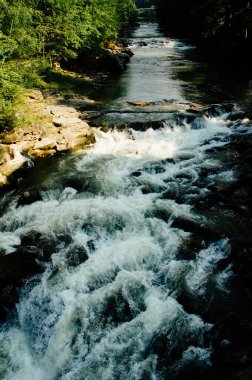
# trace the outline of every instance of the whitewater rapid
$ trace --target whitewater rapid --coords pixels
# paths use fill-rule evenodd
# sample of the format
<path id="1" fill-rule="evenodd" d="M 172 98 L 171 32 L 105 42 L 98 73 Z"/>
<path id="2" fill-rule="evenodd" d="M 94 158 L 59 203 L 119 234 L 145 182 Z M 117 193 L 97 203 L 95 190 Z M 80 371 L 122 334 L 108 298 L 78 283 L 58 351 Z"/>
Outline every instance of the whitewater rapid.
<path id="1" fill-rule="evenodd" d="M 218 263 L 230 255 L 229 241 L 224 237 L 209 244 L 187 258 L 181 256 L 181 251 L 192 235 L 188 232 L 173 226 L 173 222 L 179 218 L 204 225 L 204 217 L 194 214 L 193 201 L 205 196 L 208 191 L 207 186 L 217 178 L 231 182 L 235 175 L 217 160 L 208 157 L 208 151 L 216 147 L 224 146 L 240 127 L 228 125 L 228 114 L 223 113 L 218 117 L 200 116 L 193 125 L 186 122 L 176 124 L 176 118 L 165 121 L 162 128 L 155 130 L 137 131 L 130 129 L 123 131 L 111 130 L 105 133 L 97 128 L 95 145 L 87 152 L 80 152 L 61 161 L 56 172 L 49 174 L 41 184 L 43 200 L 31 204 L 17 207 L 18 199 L 14 197 L 0 221 L 0 244 L 7 254 L 16 249 L 24 236 L 38 234 L 53 244 L 51 260 L 44 263 L 44 272 L 24 287 L 15 318 L 3 326 L 0 333 L 1 371 L 2 378 L 7 380 L 106 379 L 166 379 L 192 362 L 202 367 L 211 365 L 211 345 L 203 338 L 212 326 L 198 315 L 186 311 L 179 301 L 181 294 L 185 294 L 201 306 L 208 304 L 212 292 L 226 295 L 232 271 L 230 267 L 223 269 Z M 211 175 L 202 183 L 199 176 L 202 170 L 211 170 Z M 160 363 L 163 359 L 168 363 L 163 370 Z"/>

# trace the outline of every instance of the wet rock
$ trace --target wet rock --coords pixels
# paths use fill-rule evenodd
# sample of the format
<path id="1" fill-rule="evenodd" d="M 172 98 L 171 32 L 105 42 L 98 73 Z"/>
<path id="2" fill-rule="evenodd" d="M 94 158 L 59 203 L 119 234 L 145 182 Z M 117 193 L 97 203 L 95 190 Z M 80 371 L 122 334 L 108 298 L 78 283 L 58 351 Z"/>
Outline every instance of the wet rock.
<path id="1" fill-rule="evenodd" d="M 69 179 L 65 182 L 64 183 L 64 187 L 67 188 L 67 187 L 72 188 L 79 192 L 82 192 L 83 190 L 83 182 L 79 179 L 75 178 L 71 178 Z"/>
<path id="2" fill-rule="evenodd" d="M 86 108 L 91 106 L 95 104 L 95 101 L 90 99 L 89 98 L 77 95 L 65 95 L 64 97 L 64 101 L 66 101 L 68 105 L 69 106 L 75 108 L 73 109 L 81 110 L 85 110 Z"/>
<path id="3" fill-rule="evenodd" d="M 199 222 L 192 220 L 186 219 L 182 219 L 184 218 L 180 217 L 176 219 L 172 222 L 172 227 L 181 229 L 187 232 L 190 232 L 208 241 L 216 240 L 220 238 L 220 233 L 206 226 L 205 226 Z"/>
<path id="4" fill-rule="evenodd" d="M 139 44 L 140 47 L 147 46 L 149 45 L 145 42 L 143 41 L 140 41 Z"/>
<path id="5" fill-rule="evenodd" d="M 145 107 L 150 105 L 150 102 L 142 101 L 136 101 L 132 102 L 127 102 L 127 104 L 139 107 Z"/>
<path id="6" fill-rule="evenodd" d="M 126 69 L 127 65 L 127 64 L 130 60 L 130 57 L 134 54 L 128 49 L 123 48 L 125 49 L 120 49 L 112 50 L 108 49 L 104 51 L 103 55 L 98 61 L 98 63 L 99 67 L 110 72 L 122 72 Z"/>
<path id="7" fill-rule="evenodd" d="M 86 111 L 86 112 L 81 114 L 80 117 L 81 120 L 89 120 L 91 119 L 100 117 L 102 115 L 102 111 Z"/>
<path id="8" fill-rule="evenodd" d="M 170 183 L 167 189 L 168 190 L 165 190 L 161 197 L 161 199 L 169 199 L 178 200 L 180 193 L 181 188 L 180 187 L 179 185 L 175 183 Z"/>
<path id="9" fill-rule="evenodd" d="M 144 131 L 150 128 L 155 129 L 153 130 L 159 129 L 163 127 L 164 127 L 164 121 L 160 120 L 156 121 L 144 122 L 134 122 L 127 125 L 128 127 L 133 129 L 137 131 Z"/>
<path id="10" fill-rule="evenodd" d="M 35 246 L 38 242 L 42 235 L 40 232 L 31 230 L 28 234 L 22 236 L 21 239 L 21 246 Z"/>
<path id="11" fill-rule="evenodd" d="M 0 167 L 0 171 L 2 175 L 3 176 L 7 177 L 14 173 L 17 170 L 21 168 L 30 160 L 28 159 L 22 155 L 15 144 L 12 144 L 10 148 L 11 148 L 12 152 L 13 158 L 2 165 Z"/>
<path id="12" fill-rule="evenodd" d="M 145 194 L 155 193 L 159 193 L 163 192 L 166 188 L 163 186 L 161 186 L 149 184 L 150 185 L 146 185 L 141 188 L 142 193 Z"/>
<path id="13" fill-rule="evenodd" d="M 140 172 L 142 171 L 134 171 L 136 172 L 132 172 L 131 175 L 131 176 L 136 177 L 140 177 L 142 173 Z"/>
<path id="14" fill-rule="evenodd" d="M 42 158 L 50 156 L 56 154 L 56 149 L 32 149 L 28 152 L 31 157 L 36 158 Z"/>
<path id="15" fill-rule="evenodd" d="M 234 111 L 230 113 L 228 117 L 228 120 L 233 121 L 235 121 L 243 118 L 245 114 L 244 112 L 240 111 Z"/>
<path id="16" fill-rule="evenodd" d="M 2 321 L 7 315 L 8 311 L 9 310 L 14 307 L 15 303 L 18 302 L 19 295 L 19 287 L 21 287 L 28 278 L 43 271 L 42 267 L 38 264 L 37 259 L 41 257 L 42 253 L 40 249 L 33 246 L 23 248 L 19 247 L 15 252 L 0 257 L 0 320 L 2 317 Z"/>
<path id="17" fill-rule="evenodd" d="M 78 246 L 69 250 L 68 254 L 67 252 L 66 260 L 68 267 L 76 267 L 82 263 L 83 263 L 88 259 L 88 255 L 84 247 L 80 246 Z"/>
<path id="18" fill-rule="evenodd" d="M 36 189 L 30 189 L 32 190 L 28 190 L 24 192 L 23 192 L 18 201 L 17 205 L 19 206 L 28 205 L 38 201 L 42 201 L 42 197 L 40 191 Z"/>
<path id="19" fill-rule="evenodd" d="M 208 115 L 212 117 L 216 117 L 220 116 L 225 113 L 230 113 L 235 109 L 235 105 L 233 104 L 231 104 L 227 103 L 229 104 L 224 104 L 220 105 L 220 104 L 213 105 L 210 107 L 204 110 L 204 112 Z"/>
<path id="20" fill-rule="evenodd" d="M 204 116 L 198 116 L 192 121 L 191 125 L 191 129 L 197 130 L 198 129 L 202 129 L 206 128 L 206 126 L 207 118 Z"/>
<path id="21" fill-rule="evenodd" d="M 93 240 L 89 240 L 87 243 L 88 249 L 89 247 L 90 252 L 94 252 L 96 248 L 95 245 L 94 241 Z"/>
<path id="22" fill-rule="evenodd" d="M 126 62 L 122 60 L 116 55 L 111 52 L 107 52 L 99 61 L 99 67 L 105 70 L 107 70 L 111 72 L 123 72 L 126 68 Z"/>

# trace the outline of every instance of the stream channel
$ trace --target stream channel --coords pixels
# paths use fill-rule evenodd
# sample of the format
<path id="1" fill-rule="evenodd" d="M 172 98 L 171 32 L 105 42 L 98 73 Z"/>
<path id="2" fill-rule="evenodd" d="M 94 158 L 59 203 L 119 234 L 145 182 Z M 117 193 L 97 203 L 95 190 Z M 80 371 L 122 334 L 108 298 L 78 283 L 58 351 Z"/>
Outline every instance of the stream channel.
<path id="1" fill-rule="evenodd" d="M 143 21 L 128 42 L 134 54 L 128 67 L 119 79 L 114 79 L 96 96 L 101 103 L 102 116 L 92 119 L 97 141 L 90 149 L 70 155 L 45 159 L 28 172 L 20 188 L 1 192 L 0 247 L 3 268 L 12 259 L 13 268 L 0 276 L 0 284 L 7 292 L 17 285 L 20 299 L 14 309 L 8 312 L 0 331 L 0 378 L 8 380 L 84 380 L 243 379 L 244 371 L 249 371 L 249 361 L 252 357 L 251 342 L 251 231 L 251 122 L 234 104 L 246 105 L 250 88 L 234 77 L 231 85 L 227 78 L 192 58 L 195 54 L 195 48 L 186 42 L 166 37 L 159 31 L 156 23 Z M 27 205 L 20 203 L 21 193 L 31 189 L 39 189 L 42 199 Z M 21 282 L 18 271 L 24 272 Z M 200 111 L 194 103 L 201 103 Z M 9 308 L 6 300 L 4 311 Z"/>

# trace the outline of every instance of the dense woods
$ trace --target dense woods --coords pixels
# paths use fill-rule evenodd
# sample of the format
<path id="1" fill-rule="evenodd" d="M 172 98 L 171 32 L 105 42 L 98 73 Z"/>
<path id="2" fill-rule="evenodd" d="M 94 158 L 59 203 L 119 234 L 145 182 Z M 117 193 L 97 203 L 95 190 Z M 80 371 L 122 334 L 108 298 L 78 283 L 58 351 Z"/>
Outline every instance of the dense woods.
<path id="1" fill-rule="evenodd" d="M 159 0 L 157 6 L 157 12 L 163 26 L 171 33 L 185 37 L 191 37 L 228 47 L 236 45 L 244 45 L 249 46 L 252 38 L 252 4 L 250 0 L 208 0 L 203 2 L 200 0 Z"/>
<path id="2" fill-rule="evenodd" d="M 135 4 L 133 0 L 0 0 L 0 131 L 13 125 L 14 118 L 11 106 L 22 86 L 29 87 L 37 87 L 41 85 L 43 76 L 50 68 L 55 61 L 68 61 L 82 56 L 87 57 L 92 57 L 110 41 L 116 40 L 121 30 L 127 26 L 135 16 Z"/>
<path id="3" fill-rule="evenodd" d="M 93 50 L 99 48 L 109 40 L 116 38 L 120 30 L 127 24 L 134 13 L 134 5 L 132 0 L 17 0 L 0 0 L 0 58 L 4 61 L 15 58 L 28 58 L 36 56 L 47 57 L 58 60 L 76 57 L 82 51 L 88 49 Z"/>

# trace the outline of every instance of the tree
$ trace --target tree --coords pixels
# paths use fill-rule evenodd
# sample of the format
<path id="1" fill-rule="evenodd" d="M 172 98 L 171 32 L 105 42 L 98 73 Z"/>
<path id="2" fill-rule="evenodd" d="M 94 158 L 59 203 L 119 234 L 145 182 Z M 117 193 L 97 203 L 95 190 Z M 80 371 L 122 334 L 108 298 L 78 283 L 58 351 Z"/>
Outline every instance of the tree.
<path id="1" fill-rule="evenodd" d="M 158 0 L 157 13 L 162 24 L 169 32 L 198 39 L 211 41 L 222 44 L 224 46 L 229 46 L 235 44 L 246 43 L 250 41 L 251 37 L 252 17 L 250 0 L 207 0 L 203 2 L 199 0 Z"/>

